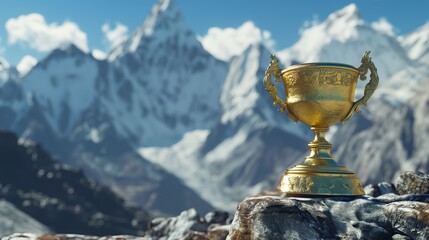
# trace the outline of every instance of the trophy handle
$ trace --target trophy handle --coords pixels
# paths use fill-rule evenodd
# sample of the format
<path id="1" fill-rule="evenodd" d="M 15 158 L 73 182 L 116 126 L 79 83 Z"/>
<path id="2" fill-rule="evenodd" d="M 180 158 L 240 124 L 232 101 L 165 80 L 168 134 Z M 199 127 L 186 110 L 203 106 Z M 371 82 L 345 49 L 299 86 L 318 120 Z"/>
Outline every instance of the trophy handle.
<path id="1" fill-rule="evenodd" d="M 370 75 L 370 79 L 369 83 L 365 86 L 364 93 L 363 97 L 354 103 L 350 111 L 347 115 L 340 123 L 344 124 L 353 116 L 355 112 L 360 113 L 360 109 L 362 105 L 362 104 L 366 106 L 367 106 L 367 102 L 371 97 L 375 91 L 378 85 L 379 81 L 379 77 L 377 71 L 377 69 L 369 56 L 370 52 L 371 51 L 366 51 L 362 57 L 361 61 L 361 65 L 358 67 L 359 75 L 361 80 L 366 80 L 366 75 L 369 69 L 371 73 Z"/>
<path id="2" fill-rule="evenodd" d="M 265 76 L 263 80 L 264 85 L 266 90 L 273 100 L 273 105 L 278 105 L 281 107 L 277 110 L 280 112 L 286 112 L 287 116 L 296 123 L 298 120 L 298 118 L 294 116 L 291 112 L 288 111 L 287 107 L 287 103 L 279 97 L 278 98 L 276 86 L 272 83 L 272 77 L 273 75 L 276 82 L 280 82 L 281 74 L 281 70 L 278 65 L 278 59 L 273 55 L 271 55 L 271 60 L 269 65 L 265 72 Z"/>

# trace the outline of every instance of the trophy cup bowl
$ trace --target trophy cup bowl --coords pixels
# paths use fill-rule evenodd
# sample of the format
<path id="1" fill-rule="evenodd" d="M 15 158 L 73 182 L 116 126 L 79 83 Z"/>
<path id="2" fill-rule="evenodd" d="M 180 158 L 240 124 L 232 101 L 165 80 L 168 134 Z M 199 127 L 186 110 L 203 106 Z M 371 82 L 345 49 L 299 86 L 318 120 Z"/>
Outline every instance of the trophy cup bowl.
<path id="1" fill-rule="evenodd" d="M 350 65 L 335 63 L 310 63 L 293 65 L 282 71 L 279 67 L 277 58 L 273 56 L 264 78 L 264 85 L 275 104 L 280 106 L 279 111 L 283 111 L 295 122 L 300 121 L 309 126 L 315 134 L 314 140 L 308 144 L 311 153 L 305 158 L 304 162 L 286 170 L 278 185 L 278 190 L 292 196 L 296 195 L 313 196 L 358 196 L 364 194 L 361 183 L 354 173 L 336 162 L 330 153 L 332 146 L 324 137 L 331 126 L 340 122 L 344 124 L 352 117 L 355 112 L 360 112 L 361 105 L 365 105 L 376 89 L 378 84 L 378 72 L 369 56 L 369 51 L 363 55 L 360 66 L 356 68 Z M 368 70 L 372 72 L 370 81 L 365 87 L 364 94 L 362 98 L 354 102 L 355 91 L 358 79 L 365 80 Z M 272 82 L 272 76 L 278 82 L 282 81 L 286 95 L 285 101 L 278 96 L 276 87 Z"/>
<path id="2" fill-rule="evenodd" d="M 328 63 L 312 63 L 308 64 L 300 64 L 289 67 L 281 72 L 287 97 L 286 101 L 288 111 L 295 116 L 300 121 L 310 126 L 331 126 L 345 118 L 352 106 L 354 101 L 354 94 L 359 74 L 358 70 L 352 66 L 342 64 Z"/>

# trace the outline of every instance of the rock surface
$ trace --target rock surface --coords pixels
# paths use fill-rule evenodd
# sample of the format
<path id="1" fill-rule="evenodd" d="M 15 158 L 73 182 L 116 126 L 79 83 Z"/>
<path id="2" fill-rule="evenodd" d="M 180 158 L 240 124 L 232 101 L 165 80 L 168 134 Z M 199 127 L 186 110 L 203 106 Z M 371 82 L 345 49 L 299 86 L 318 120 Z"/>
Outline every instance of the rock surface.
<path id="1" fill-rule="evenodd" d="M 392 183 L 385 182 L 365 187 L 366 196 L 358 197 L 303 198 L 291 197 L 286 197 L 282 194 L 271 192 L 245 199 L 239 205 L 227 239 L 233 240 L 252 239 L 429 239 L 429 175 L 419 172 L 404 172 Z"/>
<path id="2" fill-rule="evenodd" d="M 230 222 L 229 213 L 218 211 L 209 212 L 204 216 L 200 216 L 195 209 L 190 209 L 182 212 L 179 216 L 166 218 L 155 218 L 150 222 L 148 231 L 142 236 L 121 235 L 113 236 L 103 236 L 105 237 L 87 235 L 67 234 L 33 234 L 29 233 L 21 234 L 14 234 L 2 238 L 2 240 L 151 240 L 155 239 L 160 240 L 225 240 L 229 232 L 229 227 L 228 223 Z"/>

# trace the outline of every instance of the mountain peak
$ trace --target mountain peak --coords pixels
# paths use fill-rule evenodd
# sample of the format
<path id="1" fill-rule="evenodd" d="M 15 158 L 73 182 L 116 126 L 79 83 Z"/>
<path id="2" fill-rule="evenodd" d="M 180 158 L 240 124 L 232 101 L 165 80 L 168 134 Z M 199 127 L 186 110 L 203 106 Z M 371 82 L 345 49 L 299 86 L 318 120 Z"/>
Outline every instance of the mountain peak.
<path id="1" fill-rule="evenodd" d="M 148 36 L 152 35 L 155 29 L 161 29 L 170 30 L 169 28 L 171 23 L 180 24 L 182 21 L 182 17 L 176 5 L 174 0 L 159 0 L 153 7 L 150 14 L 146 19 L 143 24 L 143 30 L 144 34 Z"/>
<path id="2" fill-rule="evenodd" d="M 166 11 L 169 8 L 174 8 L 175 6 L 175 0 L 158 0 L 158 2 L 156 6 L 160 8 L 159 9 L 162 11 Z"/>
<path id="3" fill-rule="evenodd" d="M 57 62 L 58 60 L 69 59 L 69 58 L 82 59 L 87 58 L 85 57 L 93 58 L 92 55 L 85 52 L 74 44 L 68 44 L 70 45 L 65 45 L 59 48 L 55 49 L 45 58 L 39 62 L 38 66 L 39 66 L 45 69 L 52 62 Z"/>
<path id="4" fill-rule="evenodd" d="M 156 4 L 152 8 L 151 12 L 146 18 L 141 26 L 135 30 L 128 40 L 116 47 L 109 55 L 108 59 L 112 61 L 117 58 L 122 56 L 127 52 L 135 52 L 148 42 L 150 42 L 154 37 L 162 41 L 175 35 L 179 32 L 185 33 L 185 35 L 193 35 L 189 29 L 185 26 L 182 15 L 177 6 L 175 0 L 158 0 Z"/>
<path id="5" fill-rule="evenodd" d="M 329 15 L 325 22 L 321 24 L 325 30 L 335 39 L 342 41 L 349 38 L 354 35 L 355 35 L 355 31 L 356 27 L 364 25 L 364 22 L 356 5 L 355 4 L 351 4 Z"/>
<path id="6" fill-rule="evenodd" d="M 356 19 L 360 20 L 361 18 L 360 13 L 358 9 L 356 4 L 352 3 L 341 9 L 329 15 L 328 20 L 330 19 L 332 20 L 345 19 L 352 20 Z"/>
<path id="7" fill-rule="evenodd" d="M 56 59 L 60 58 L 76 57 L 87 56 L 91 56 L 75 45 L 73 44 L 69 44 L 56 49 L 51 52 L 48 56 L 45 61 L 52 58 Z"/>

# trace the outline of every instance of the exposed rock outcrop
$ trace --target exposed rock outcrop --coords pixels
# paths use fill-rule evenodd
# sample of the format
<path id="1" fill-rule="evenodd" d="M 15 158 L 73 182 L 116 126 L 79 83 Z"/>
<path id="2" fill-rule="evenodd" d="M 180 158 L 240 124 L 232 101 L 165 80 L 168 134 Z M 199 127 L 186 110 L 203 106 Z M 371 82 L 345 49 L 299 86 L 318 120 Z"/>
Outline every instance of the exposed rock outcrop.
<path id="1" fill-rule="evenodd" d="M 394 183 L 383 182 L 375 185 L 370 185 L 365 188 L 367 195 L 360 197 L 301 198 L 291 197 L 285 197 L 280 194 L 271 194 L 248 198 L 241 202 L 237 210 L 227 239 L 233 240 L 250 239 L 429 239 L 429 196 L 428 192 L 429 176 L 422 173 L 403 172 Z M 408 195 L 398 195 L 394 193 L 406 194 Z"/>

